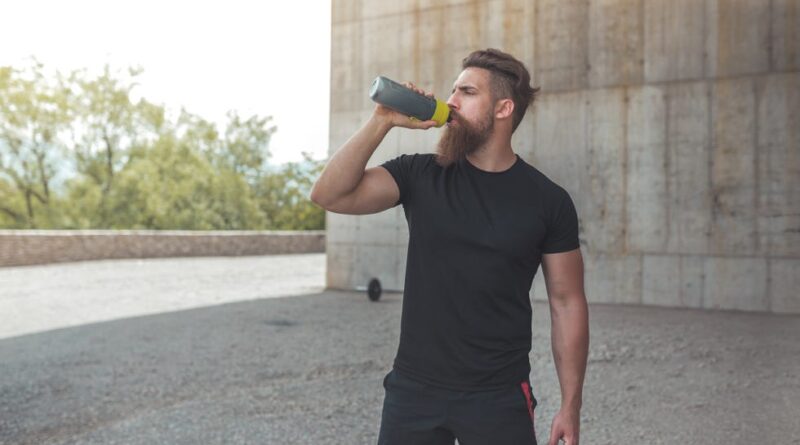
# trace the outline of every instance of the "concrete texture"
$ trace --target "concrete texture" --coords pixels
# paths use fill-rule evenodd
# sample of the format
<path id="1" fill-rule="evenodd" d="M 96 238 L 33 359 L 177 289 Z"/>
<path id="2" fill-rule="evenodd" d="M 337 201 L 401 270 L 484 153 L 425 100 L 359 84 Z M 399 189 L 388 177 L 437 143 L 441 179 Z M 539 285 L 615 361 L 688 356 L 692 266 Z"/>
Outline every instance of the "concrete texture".
<path id="1" fill-rule="evenodd" d="M 570 192 L 579 214 L 581 247 L 586 263 L 586 294 L 593 302 L 798 313 L 800 294 L 787 271 L 794 270 L 800 257 L 800 87 L 800 0 L 423 0 L 401 3 L 355 0 L 333 0 L 330 154 L 336 151 L 366 120 L 374 107 L 367 94 L 370 81 L 377 75 L 411 81 L 445 99 L 460 70 L 461 59 L 474 49 L 496 47 L 511 53 L 525 63 L 541 93 L 512 138 L 512 149 Z M 328 221 L 329 288 L 353 289 L 371 275 L 402 286 L 402 258 L 392 258 L 388 244 L 399 252 L 408 236 L 402 212 L 392 208 L 379 216 L 345 216 L 328 213 Z M 399 154 L 433 152 L 441 131 L 392 130 L 367 165 L 371 167 Z M 536 277 L 532 296 L 543 300 L 541 276 Z M 380 261 L 358 261 L 361 254 Z M 354 264 L 357 270 L 349 271 L 343 264 Z"/>
<path id="2" fill-rule="evenodd" d="M 647 83 L 662 81 L 703 78 L 705 71 L 705 50 L 706 2 L 693 0 L 647 0 L 643 2 L 644 26 L 643 32 L 646 37 L 643 47 L 644 57 L 644 78 Z"/>
<path id="3" fill-rule="evenodd" d="M 231 256 L 323 252 L 325 248 L 325 231 L 201 231 L 113 230 L 0 230 L 0 266 L 16 266 L 62 262 L 109 259 L 201 256 Z"/>
<path id="4" fill-rule="evenodd" d="M 62 311 L 62 320 L 82 314 L 82 322 L 68 328 L 55 316 L 36 326 L 36 334 L 5 333 L 0 340 L 0 445 L 125 444 L 375 444 L 384 394 L 381 381 L 391 366 L 399 336 L 402 294 L 388 293 L 377 303 L 370 303 L 363 292 L 322 292 L 324 256 L 316 254 L 280 257 L 208 258 L 92 262 L 0 269 L 2 301 L 30 305 L 18 315 L 0 307 L 0 327 L 27 318 L 43 305 Z M 800 365 L 800 316 L 591 304 L 590 309 L 591 344 L 583 397 L 581 444 L 590 445 L 629 443 L 721 445 L 763 443 L 800 444 L 800 378 L 796 371 Z M 550 349 L 549 312 L 546 303 L 534 302 L 531 385 L 540 404 L 535 413 L 539 444 L 545 444 L 561 398 Z M 129 310 L 134 303 L 155 311 L 146 315 Z M 305 288 L 306 294 L 285 298 L 273 297 Z M 73 311 L 67 311 L 62 301 L 68 301 Z"/>

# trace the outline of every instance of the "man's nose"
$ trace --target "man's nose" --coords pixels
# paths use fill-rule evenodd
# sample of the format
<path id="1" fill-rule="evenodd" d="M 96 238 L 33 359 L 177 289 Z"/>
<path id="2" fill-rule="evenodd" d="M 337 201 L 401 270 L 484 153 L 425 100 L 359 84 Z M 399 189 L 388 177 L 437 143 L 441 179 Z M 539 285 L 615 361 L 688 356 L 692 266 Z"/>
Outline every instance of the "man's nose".
<path id="1" fill-rule="evenodd" d="M 458 105 L 456 100 L 455 97 L 455 92 L 453 95 L 452 93 L 446 102 L 446 104 L 452 109 L 458 109 Z"/>

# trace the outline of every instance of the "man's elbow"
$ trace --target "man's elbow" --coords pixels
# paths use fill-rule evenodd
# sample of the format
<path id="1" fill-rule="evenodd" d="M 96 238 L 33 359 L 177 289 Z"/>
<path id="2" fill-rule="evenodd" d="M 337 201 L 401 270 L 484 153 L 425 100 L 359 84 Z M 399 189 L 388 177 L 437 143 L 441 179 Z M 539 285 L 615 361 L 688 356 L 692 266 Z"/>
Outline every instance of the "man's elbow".
<path id="1" fill-rule="evenodd" d="M 309 200 L 314 203 L 323 208 L 326 208 L 327 202 L 324 197 L 315 184 L 312 188 L 308 196 Z"/>
<path id="2" fill-rule="evenodd" d="M 551 307 L 555 310 L 573 310 L 576 308 L 580 309 L 587 307 L 587 300 L 584 292 L 573 291 L 573 292 L 552 293 L 548 294 Z"/>
<path id="3" fill-rule="evenodd" d="M 317 194 L 313 188 L 309 194 L 308 194 L 307 198 L 312 202 L 318 205 L 319 205 L 319 198 Z"/>

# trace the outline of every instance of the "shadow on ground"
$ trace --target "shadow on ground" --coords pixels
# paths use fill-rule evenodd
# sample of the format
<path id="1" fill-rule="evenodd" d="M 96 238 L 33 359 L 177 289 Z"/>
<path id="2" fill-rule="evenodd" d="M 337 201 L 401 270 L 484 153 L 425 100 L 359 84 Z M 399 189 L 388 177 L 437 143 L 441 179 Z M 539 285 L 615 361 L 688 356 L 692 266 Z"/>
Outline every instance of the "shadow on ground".
<path id="1" fill-rule="evenodd" d="M 281 444 L 370 444 L 376 441 L 383 395 L 382 380 L 396 352 L 402 295 L 386 293 L 380 302 L 371 304 L 363 293 L 329 291 L 318 294 L 242 302 L 85 325 L 0 340 L 0 444 L 215 444 L 258 443 Z M 728 312 L 595 305 L 591 307 L 592 346 L 584 393 L 582 444 L 648 443 L 723 444 L 766 442 L 791 443 L 799 438 L 800 384 L 797 373 L 800 350 L 800 317 Z M 534 304 L 534 348 L 531 354 L 533 388 L 541 405 L 536 411 L 539 442 L 546 444 L 549 424 L 559 405 L 559 390 L 549 346 L 549 316 L 546 304 Z"/>

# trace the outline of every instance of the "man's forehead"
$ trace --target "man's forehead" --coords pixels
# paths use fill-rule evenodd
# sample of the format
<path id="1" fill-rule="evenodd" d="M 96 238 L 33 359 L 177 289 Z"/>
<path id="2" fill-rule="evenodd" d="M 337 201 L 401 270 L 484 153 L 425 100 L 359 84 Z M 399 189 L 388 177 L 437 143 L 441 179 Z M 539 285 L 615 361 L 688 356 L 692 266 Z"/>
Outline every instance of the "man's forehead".
<path id="1" fill-rule="evenodd" d="M 468 82 L 468 81 L 461 82 L 455 81 L 457 82 L 453 84 L 453 89 L 460 88 L 472 88 L 477 90 L 480 89 L 475 83 Z"/>
<path id="2" fill-rule="evenodd" d="M 453 89 L 470 87 L 479 90 L 486 85 L 488 72 L 484 74 L 478 69 L 466 68 L 459 76 L 453 84 Z"/>

